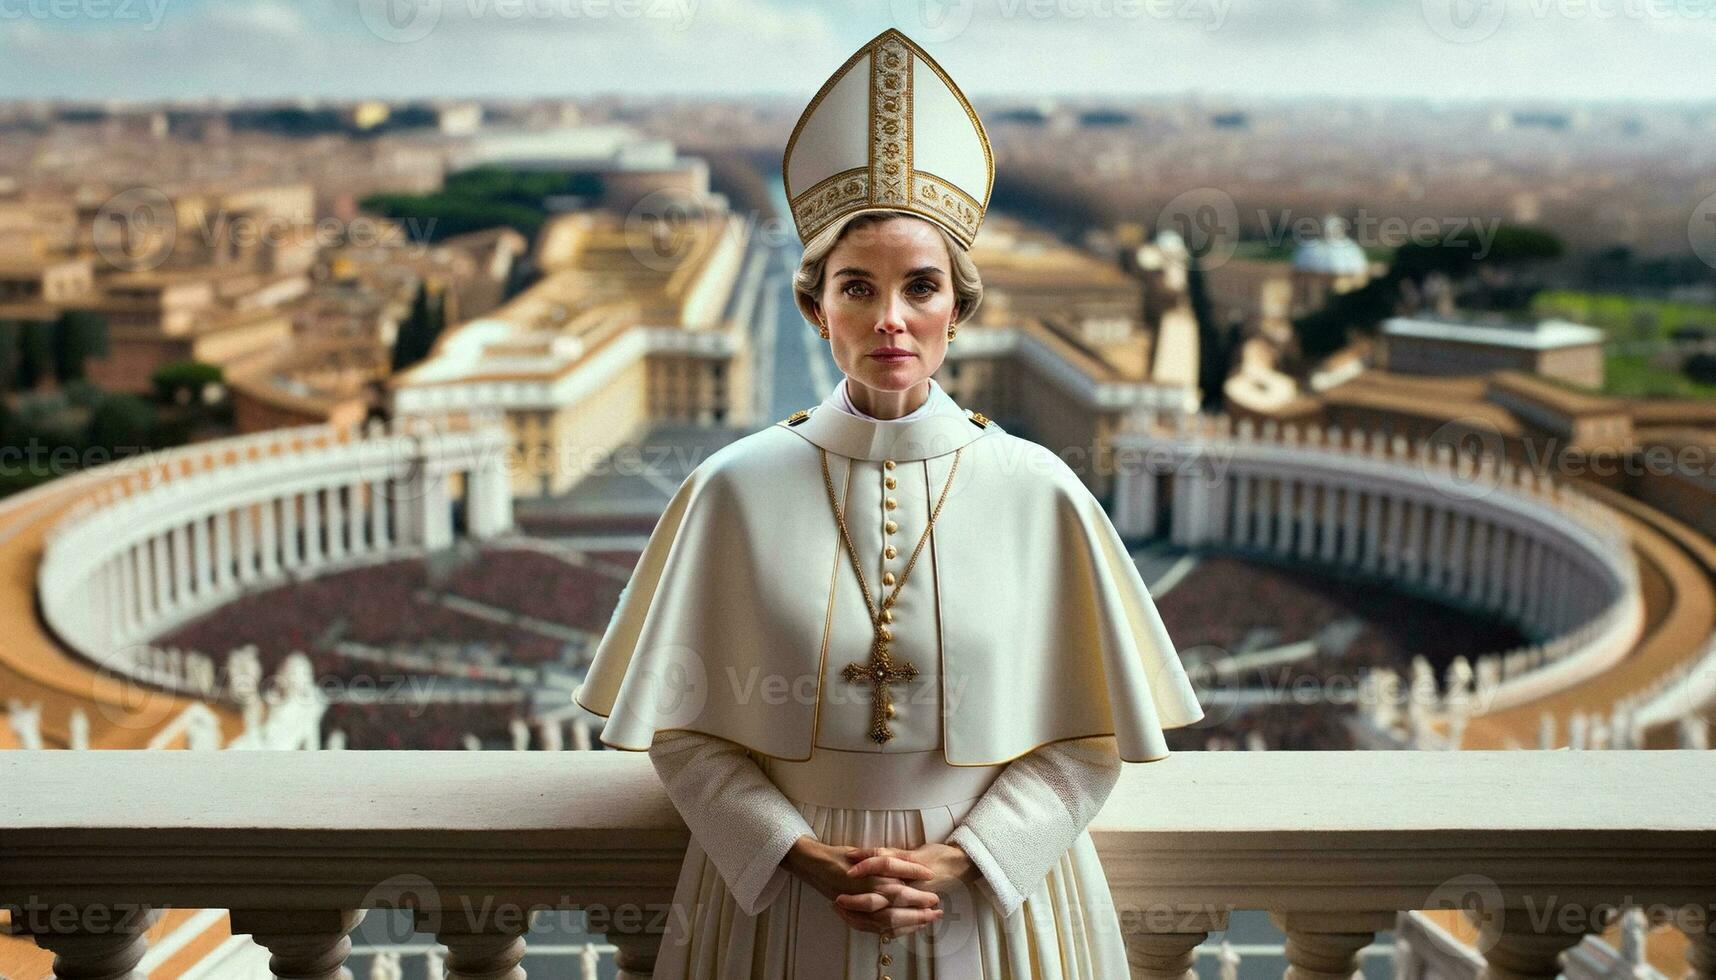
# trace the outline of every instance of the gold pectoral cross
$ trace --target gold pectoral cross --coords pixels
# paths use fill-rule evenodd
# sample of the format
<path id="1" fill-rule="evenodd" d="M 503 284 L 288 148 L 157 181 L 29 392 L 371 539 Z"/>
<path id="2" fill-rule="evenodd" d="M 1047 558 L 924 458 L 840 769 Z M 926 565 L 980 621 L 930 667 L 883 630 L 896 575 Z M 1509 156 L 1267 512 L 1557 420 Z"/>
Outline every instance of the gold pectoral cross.
<path id="1" fill-rule="evenodd" d="M 895 735 L 886 723 L 895 713 L 889 684 L 899 682 L 910 682 L 918 677 L 918 670 L 914 664 L 906 661 L 895 663 L 891 657 L 889 638 L 878 634 L 873 643 L 869 663 L 852 662 L 843 669 L 843 678 L 849 682 L 870 682 L 873 686 L 873 722 L 869 734 L 873 741 L 884 744 Z"/>

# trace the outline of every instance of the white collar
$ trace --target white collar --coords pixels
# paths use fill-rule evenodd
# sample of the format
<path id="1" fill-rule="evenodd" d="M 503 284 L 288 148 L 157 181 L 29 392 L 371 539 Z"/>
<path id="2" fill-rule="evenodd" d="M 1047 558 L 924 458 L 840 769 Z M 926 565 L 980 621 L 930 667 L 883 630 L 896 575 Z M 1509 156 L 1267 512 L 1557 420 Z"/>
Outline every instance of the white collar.
<path id="1" fill-rule="evenodd" d="M 841 406 L 844 379 L 819 406 L 779 422 L 825 450 L 844 456 L 872 461 L 925 459 L 950 453 L 996 427 L 959 406 L 932 378 L 930 395 L 923 406 L 901 419 L 885 420 L 848 412 Z"/>
<path id="2" fill-rule="evenodd" d="M 850 379 L 843 376 L 841 381 L 837 383 L 832 393 L 824 400 L 825 404 L 860 418 L 885 423 L 894 423 L 910 421 L 926 416 L 939 408 L 936 404 L 938 398 L 952 402 L 933 377 L 928 379 L 929 392 L 923 404 L 909 413 L 896 419 L 879 419 L 857 408 L 850 399 Z"/>

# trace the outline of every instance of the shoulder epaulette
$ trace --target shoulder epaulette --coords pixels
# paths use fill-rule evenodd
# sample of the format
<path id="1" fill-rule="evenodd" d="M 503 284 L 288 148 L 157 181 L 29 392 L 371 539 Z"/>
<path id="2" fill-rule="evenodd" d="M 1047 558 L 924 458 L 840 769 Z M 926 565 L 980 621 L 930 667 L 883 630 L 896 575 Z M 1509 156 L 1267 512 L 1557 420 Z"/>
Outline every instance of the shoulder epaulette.
<path id="1" fill-rule="evenodd" d="M 971 421 L 980 428 L 985 428 L 990 424 L 990 420 L 982 413 L 974 410 L 968 410 L 968 416 Z"/>
<path id="2" fill-rule="evenodd" d="M 805 409 L 795 412 L 783 421 L 787 425 L 791 426 L 799 424 L 809 417 L 811 410 Z"/>

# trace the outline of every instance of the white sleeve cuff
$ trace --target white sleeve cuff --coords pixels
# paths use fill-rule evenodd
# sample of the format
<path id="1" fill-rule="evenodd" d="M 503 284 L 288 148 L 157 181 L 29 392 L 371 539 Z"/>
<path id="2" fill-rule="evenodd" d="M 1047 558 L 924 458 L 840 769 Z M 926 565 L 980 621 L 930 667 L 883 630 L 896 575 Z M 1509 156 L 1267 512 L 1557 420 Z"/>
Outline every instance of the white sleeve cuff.
<path id="1" fill-rule="evenodd" d="M 1009 879 L 987 847 L 970 827 L 962 824 L 948 836 L 947 843 L 957 845 L 965 851 L 982 875 L 976 886 L 989 900 L 1003 918 L 1011 916 L 1023 903 L 1026 897 Z"/>
<path id="2" fill-rule="evenodd" d="M 675 731 L 658 733 L 648 751 L 668 795 L 740 908 L 754 916 L 777 896 L 786 880 L 780 863 L 798 837 L 815 834 L 797 805 L 783 795 L 742 746 L 700 733 Z"/>
<path id="3" fill-rule="evenodd" d="M 750 861 L 736 881 L 730 884 L 730 891 L 742 911 L 749 916 L 756 916 L 769 906 L 780 892 L 790 875 L 782 865 L 782 861 L 799 838 L 807 834 L 814 836 L 813 830 L 800 814 L 799 825 L 783 825 Z"/>

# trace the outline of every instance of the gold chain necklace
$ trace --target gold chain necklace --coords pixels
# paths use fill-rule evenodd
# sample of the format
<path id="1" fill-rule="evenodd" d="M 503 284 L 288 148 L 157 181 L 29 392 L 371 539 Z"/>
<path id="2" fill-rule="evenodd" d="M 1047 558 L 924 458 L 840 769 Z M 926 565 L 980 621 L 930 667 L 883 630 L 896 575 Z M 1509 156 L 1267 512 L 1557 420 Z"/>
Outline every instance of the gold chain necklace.
<path id="1" fill-rule="evenodd" d="M 895 664 L 890 653 L 891 632 L 882 618 L 893 606 L 929 537 L 934 524 L 946 499 L 959 462 L 960 450 L 955 450 L 953 463 L 943 488 L 916 547 L 891 592 L 878 606 L 873 599 L 835 493 L 828 466 L 826 450 L 818 446 L 827 494 L 864 597 L 867 615 L 871 617 L 874 633 L 869 663 L 850 663 L 843 669 L 843 678 L 849 682 L 870 682 L 874 688 L 871 739 L 879 743 L 886 743 L 894 734 L 887 724 L 887 719 L 895 714 L 889 684 L 914 680 L 918 673 L 916 666 L 905 660 Z"/>

